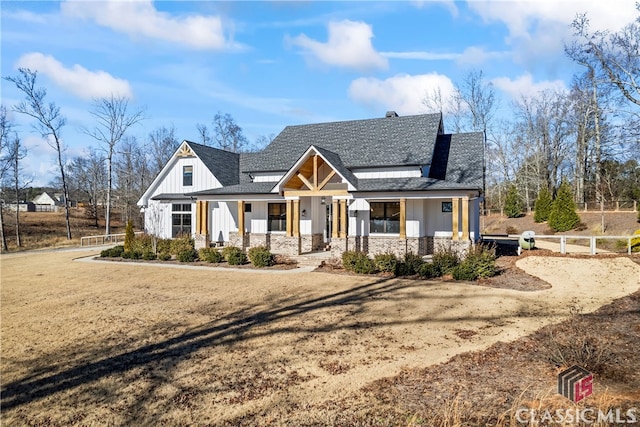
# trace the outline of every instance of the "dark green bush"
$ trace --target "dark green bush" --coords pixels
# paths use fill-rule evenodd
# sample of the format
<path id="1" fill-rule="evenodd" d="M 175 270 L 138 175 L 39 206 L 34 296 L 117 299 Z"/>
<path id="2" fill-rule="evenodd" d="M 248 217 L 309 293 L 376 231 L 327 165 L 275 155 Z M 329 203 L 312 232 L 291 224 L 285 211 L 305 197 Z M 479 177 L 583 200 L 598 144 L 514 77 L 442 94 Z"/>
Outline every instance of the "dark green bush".
<path id="1" fill-rule="evenodd" d="M 157 246 L 156 248 L 158 253 L 161 254 L 165 253 L 166 254 L 172 254 L 171 248 L 172 244 L 172 239 L 158 239 L 157 242 Z"/>
<path id="2" fill-rule="evenodd" d="M 134 251 L 138 251 L 144 253 L 150 251 L 152 251 L 153 245 L 152 246 L 153 237 L 149 235 L 143 234 L 141 235 L 135 235 L 135 236 L 131 243 L 131 248 L 130 250 Z"/>
<path id="3" fill-rule="evenodd" d="M 132 257 L 132 252 L 130 251 L 124 251 L 121 255 L 122 258 L 125 259 L 131 259 Z"/>
<path id="4" fill-rule="evenodd" d="M 130 250 L 131 258 L 132 259 L 137 260 L 142 259 L 142 257 L 143 253 L 141 251 L 133 250 L 131 252 Z"/>
<path id="5" fill-rule="evenodd" d="M 223 257 L 219 250 L 215 248 L 201 248 L 198 252 L 198 256 L 200 260 L 205 261 L 211 263 L 219 263 L 223 261 Z"/>
<path id="6" fill-rule="evenodd" d="M 102 257 L 122 257 L 122 256 L 124 252 L 124 248 L 121 244 L 116 246 L 103 250 L 100 255 Z"/>
<path id="7" fill-rule="evenodd" d="M 468 253 L 465 259 L 456 267 L 452 271 L 453 278 L 457 280 L 475 280 L 479 278 L 493 277 L 496 273 L 496 269 L 495 262 L 496 258 L 495 247 L 487 245 L 481 245 L 479 244 L 469 249 Z"/>
<path id="8" fill-rule="evenodd" d="M 441 276 L 441 274 L 439 270 L 435 264 L 431 263 L 423 263 L 420 267 L 418 273 L 421 277 L 426 278 L 432 278 Z"/>
<path id="9" fill-rule="evenodd" d="M 451 272 L 452 275 L 455 280 L 461 280 L 472 281 L 477 279 L 477 275 L 476 275 L 472 265 L 468 263 L 463 262 L 452 269 Z"/>
<path id="10" fill-rule="evenodd" d="M 173 255 L 178 255 L 183 252 L 190 250 L 194 250 L 194 240 L 188 235 L 183 235 L 172 240 L 170 253 L 175 254 Z"/>
<path id="11" fill-rule="evenodd" d="M 343 268 L 348 271 L 354 272 L 360 274 L 371 274 L 376 271 L 376 267 L 373 260 L 368 257 L 366 253 L 358 251 L 345 251 L 342 256 Z"/>
<path id="12" fill-rule="evenodd" d="M 395 273 L 398 261 L 396 256 L 392 253 L 383 253 L 381 254 L 376 254 L 374 257 L 374 264 L 377 269 L 382 272 L 391 273 Z"/>
<path id="13" fill-rule="evenodd" d="M 246 255 L 240 248 L 234 247 L 227 247 L 228 249 L 225 257 L 227 261 L 230 265 L 241 265 L 246 263 L 247 259 Z"/>
<path id="14" fill-rule="evenodd" d="M 197 260 L 198 258 L 198 253 L 195 249 L 191 248 L 189 249 L 185 249 L 178 253 L 177 255 L 177 259 L 181 262 L 192 262 Z"/>
<path id="15" fill-rule="evenodd" d="M 561 232 L 571 230 L 580 223 L 580 218 L 576 211 L 576 206 L 574 201 L 571 187 L 567 182 L 563 182 L 560 186 L 555 200 L 552 205 L 548 220 L 548 224 L 551 229 L 557 232 Z"/>
<path id="16" fill-rule="evenodd" d="M 404 271 L 404 275 L 414 275 L 418 273 L 421 267 L 424 263 L 422 257 L 412 252 L 408 252 L 404 254 L 403 263 L 402 261 Z"/>
<path id="17" fill-rule="evenodd" d="M 345 251 L 342 255 L 342 265 L 345 270 L 350 271 L 354 271 L 354 268 L 357 260 L 361 252 L 353 251 Z"/>
<path id="18" fill-rule="evenodd" d="M 158 257 L 157 256 L 154 252 L 150 251 L 146 251 L 142 253 L 142 259 L 147 260 L 154 260 Z"/>
<path id="19" fill-rule="evenodd" d="M 553 203 L 552 196 L 549 190 L 545 185 L 539 192 L 534 207 L 534 221 L 537 223 L 541 223 L 547 221 L 549 216 L 550 211 Z"/>
<path id="20" fill-rule="evenodd" d="M 133 242 L 135 238 L 135 234 L 133 228 L 133 224 L 131 220 L 128 220 L 126 224 L 125 231 L 125 235 L 124 246 L 125 252 L 129 252 L 133 250 Z"/>
<path id="21" fill-rule="evenodd" d="M 433 263 L 441 274 L 450 274 L 453 269 L 460 263 L 460 259 L 458 254 L 450 247 L 442 248 L 435 252 L 433 255 L 432 261 Z"/>
<path id="22" fill-rule="evenodd" d="M 239 250 L 242 251 L 241 249 L 235 246 L 226 246 L 222 248 L 221 253 L 225 261 L 228 261 L 228 258 L 229 254 L 234 253 L 235 253 Z"/>
<path id="23" fill-rule="evenodd" d="M 248 257 L 250 261 L 254 266 L 259 267 L 266 267 L 270 266 L 274 264 L 274 257 L 272 253 L 264 246 L 257 246 L 249 249 L 248 253 Z"/>
<path id="24" fill-rule="evenodd" d="M 158 259 L 163 261 L 167 261 L 171 260 L 172 256 L 170 253 L 166 252 L 162 252 L 158 254 Z"/>
<path id="25" fill-rule="evenodd" d="M 355 264 L 353 271 L 358 274 L 372 274 L 376 272 L 376 267 L 373 260 L 369 258 L 366 254 L 362 253 L 362 256 L 359 256 Z"/>

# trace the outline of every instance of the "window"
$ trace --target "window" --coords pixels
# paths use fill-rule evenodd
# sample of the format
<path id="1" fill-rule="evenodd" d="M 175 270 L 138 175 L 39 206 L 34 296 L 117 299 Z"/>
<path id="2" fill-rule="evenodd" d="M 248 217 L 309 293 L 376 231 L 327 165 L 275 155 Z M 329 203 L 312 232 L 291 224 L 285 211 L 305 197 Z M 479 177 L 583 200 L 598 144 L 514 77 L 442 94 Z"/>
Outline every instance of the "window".
<path id="1" fill-rule="evenodd" d="M 371 202 L 370 205 L 371 210 L 370 213 L 370 233 L 400 233 L 400 202 Z"/>
<path id="2" fill-rule="evenodd" d="M 192 214 L 192 205 L 188 203 L 186 204 L 172 204 L 172 236 L 173 238 L 177 237 L 182 234 L 191 234 Z"/>
<path id="3" fill-rule="evenodd" d="M 244 213 L 251 213 L 252 211 L 252 204 L 250 203 L 245 203 Z"/>
<path id="4" fill-rule="evenodd" d="M 442 212 L 444 213 L 448 213 L 452 212 L 452 202 L 442 202 Z"/>
<path id="5" fill-rule="evenodd" d="M 193 178 L 193 166 L 183 166 L 183 186 L 192 186 Z"/>
<path id="6" fill-rule="evenodd" d="M 268 231 L 286 231 L 286 203 L 268 203 Z"/>

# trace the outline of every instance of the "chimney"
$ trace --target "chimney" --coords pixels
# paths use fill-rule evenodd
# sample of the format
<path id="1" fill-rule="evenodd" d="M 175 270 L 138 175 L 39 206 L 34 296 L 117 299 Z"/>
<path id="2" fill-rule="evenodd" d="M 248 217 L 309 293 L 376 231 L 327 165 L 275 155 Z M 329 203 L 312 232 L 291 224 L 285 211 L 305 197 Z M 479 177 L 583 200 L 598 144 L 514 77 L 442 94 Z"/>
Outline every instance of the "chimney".
<path id="1" fill-rule="evenodd" d="M 399 117 L 398 114 L 394 111 L 387 111 L 385 117 L 388 118 L 395 117 Z"/>

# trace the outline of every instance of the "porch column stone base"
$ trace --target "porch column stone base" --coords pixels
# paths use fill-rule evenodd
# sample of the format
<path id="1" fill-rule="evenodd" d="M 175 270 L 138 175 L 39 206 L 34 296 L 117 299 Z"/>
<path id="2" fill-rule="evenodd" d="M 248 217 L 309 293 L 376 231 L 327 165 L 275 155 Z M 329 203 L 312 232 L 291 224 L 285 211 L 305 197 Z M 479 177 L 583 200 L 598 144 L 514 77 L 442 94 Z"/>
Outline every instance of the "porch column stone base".
<path id="1" fill-rule="evenodd" d="M 209 234 L 195 234 L 194 239 L 194 247 L 196 250 L 209 247 Z"/>
<path id="2" fill-rule="evenodd" d="M 317 251 L 320 251 L 324 249 L 324 235 L 321 233 L 317 233 L 315 234 L 311 234 L 301 235 L 301 247 L 300 249 L 301 253 Z"/>
<path id="3" fill-rule="evenodd" d="M 437 252 L 450 249 L 457 253 L 461 259 L 465 258 L 467 254 L 469 249 L 472 245 L 472 240 L 452 240 L 448 237 L 444 238 L 439 238 L 435 237 L 434 240 L 434 252 Z"/>

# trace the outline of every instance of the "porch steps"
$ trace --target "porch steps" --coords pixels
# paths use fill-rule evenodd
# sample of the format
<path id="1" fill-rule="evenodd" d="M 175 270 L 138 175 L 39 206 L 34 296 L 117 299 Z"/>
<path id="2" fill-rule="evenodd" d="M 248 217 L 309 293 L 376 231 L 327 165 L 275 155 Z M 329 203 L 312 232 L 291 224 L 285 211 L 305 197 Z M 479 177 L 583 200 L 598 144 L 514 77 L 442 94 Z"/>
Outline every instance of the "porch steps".
<path id="1" fill-rule="evenodd" d="M 332 258 L 330 251 L 324 251 L 320 252 L 305 253 L 295 257 L 295 259 L 300 267 L 319 267 L 323 261 L 326 261 Z"/>

